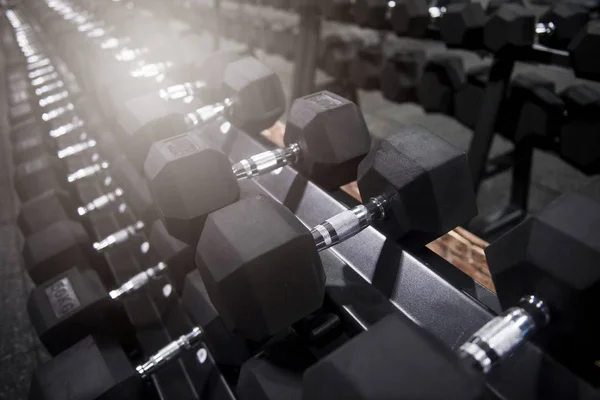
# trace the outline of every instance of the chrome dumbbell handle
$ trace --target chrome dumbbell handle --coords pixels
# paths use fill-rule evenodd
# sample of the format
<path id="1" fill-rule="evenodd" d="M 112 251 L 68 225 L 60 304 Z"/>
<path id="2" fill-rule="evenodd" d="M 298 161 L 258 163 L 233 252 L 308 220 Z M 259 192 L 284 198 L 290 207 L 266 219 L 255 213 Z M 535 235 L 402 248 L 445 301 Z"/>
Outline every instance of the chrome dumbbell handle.
<path id="1" fill-rule="evenodd" d="M 147 362 L 136 367 L 136 370 L 142 378 L 146 378 L 174 359 L 180 356 L 182 352 L 192 349 L 200 345 L 203 334 L 203 330 L 196 326 L 192 331 L 180 337 L 161 349 L 159 351 L 149 358 Z"/>
<path id="2" fill-rule="evenodd" d="M 328 219 L 322 223 L 314 227 L 311 231 L 313 237 L 318 251 L 321 251 L 336 245 L 357 234 L 369 226 L 375 221 L 385 217 L 386 205 L 388 204 L 384 196 L 376 196 L 365 203 L 357 206 L 349 210 L 344 211 Z"/>
<path id="3" fill-rule="evenodd" d="M 277 149 L 261 153 L 240 161 L 233 165 L 232 169 L 235 175 L 239 179 L 246 179 L 262 175 L 287 165 L 295 163 L 300 159 L 301 150 L 299 144 L 294 143 L 284 148 Z"/>
<path id="4" fill-rule="evenodd" d="M 491 320 L 473 334 L 459 349 L 459 354 L 462 358 L 469 359 L 478 368 L 485 373 L 489 373 L 496 364 L 512 355 L 518 347 L 542 327 L 550 322 L 550 313 L 548 307 L 544 301 L 532 295 L 520 300 L 524 307 L 512 307 Z"/>
<path id="5" fill-rule="evenodd" d="M 118 188 L 113 191 L 104 194 L 94 199 L 88 203 L 84 205 L 77 208 L 77 211 L 80 216 L 84 216 L 93 211 L 100 210 L 106 208 L 110 204 L 114 203 L 122 197 L 124 193 L 123 189 Z"/>
<path id="6" fill-rule="evenodd" d="M 143 221 L 138 221 L 135 223 L 127 226 L 117 231 L 94 243 L 93 247 L 96 251 L 101 252 L 113 248 L 113 247 L 125 242 L 145 228 L 145 225 Z"/>
<path id="7" fill-rule="evenodd" d="M 167 268 L 167 264 L 163 262 L 159 262 L 158 264 L 143 271 L 135 275 L 118 288 L 109 292 L 109 296 L 113 299 L 120 298 L 131 294 L 146 286 L 151 280 L 161 275 Z"/>
<path id="8" fill-rule="evenodd" d="M 187 114 L 185 117 L 185 121 L 190 129 L 200 124 L 206 123 L 215 119 L 220 116 L 224 116 L 233 109 L 234 101 L 235 100 L 227 98 L 221 102 L 214 103 L 210 105 L 207 105 Z"/>

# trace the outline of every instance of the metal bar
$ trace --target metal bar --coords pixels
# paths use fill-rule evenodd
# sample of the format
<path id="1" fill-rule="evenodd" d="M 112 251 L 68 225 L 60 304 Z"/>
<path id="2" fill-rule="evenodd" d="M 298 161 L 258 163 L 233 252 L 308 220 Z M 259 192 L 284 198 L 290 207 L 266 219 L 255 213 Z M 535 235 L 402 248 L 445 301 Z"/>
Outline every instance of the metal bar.
<path id="1" fill-rule="evenodd" d="M 520 209 L 526 212 L 528 208 L 529 189 L 531 181 L 531 173 L 533 153 L 533 146 L 530 140 L 521 140 L 516 146 L 514 158 L 515 162 L 512 173 L 511 194 L 510 204 L 514 208 Z"/>
<path id="2" fill-rule="evenodd" d="M 293 99 L 303 96 L 312 92 L 314 85 L 318 50 L 321 28 L 321 18 L 316 9 L 311 7 L 303 7 L 299 12 L 300 16 L 299 27 L 299 34 L 294 63 L 294 70 L 292 94 Z"/>
<path id="3" fill-rule="evenodd" d="M 474 185 L 477 189 L 485 173 L 486 165 L 495 131 L 496 122 L 501 104 L 505 96 L 514 65 L 514 59 L 499 58 L 494 60 L 489 75 L 488 83 L 485 90 L 480 111 L 468 153 L 469 162 Z"/>

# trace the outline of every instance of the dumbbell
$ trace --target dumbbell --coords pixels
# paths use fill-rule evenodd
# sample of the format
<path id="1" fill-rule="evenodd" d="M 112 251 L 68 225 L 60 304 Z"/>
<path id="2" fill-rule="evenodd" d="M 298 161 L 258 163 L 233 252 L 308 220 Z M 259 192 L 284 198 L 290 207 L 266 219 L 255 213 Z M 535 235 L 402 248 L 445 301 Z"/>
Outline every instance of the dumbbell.
<path id="1" fill-rule="evenodd" d="M 421 97 L 422 103 L 427 111 L 450 113 L 453 107 L 449 92 L 458 90 L 467 77 L 458 56 L 452 55 L 433 57 L 425 66 L 422 82 Z M 469 8 L 474 7 L 480 9 L 479 3 L 463 3 L 449 5 L 440 26 L 443 33 L 446 22 L 448 35 L 443 40 L 450 46 L 472 49 L 481 49 L 483 45 L 483 28 L 487 19 L 482 9 L 476 12 Z M 565 48 L 569 41 L 573 39 L 589 18 L 588 12 L 580 6 L 571 3 L 561 2 L 548 10 L 540 19 L 540 23 L 536 25 L 536 29 L 539 33 L 538 38 L 540 42 L 555 48 Z M 486 28 L 489 32 L 486 37 L 488 41 L 507 41 L 496 46 L 508 46 L 508 42 L 512 40 L 508 35 L 523 35 L 517 31 L 518 26 L 500 26 L 499 22 Z M 472 107 L 477 107 L 482 97 L 478 96 L 475 100 L 464 94 L 466 105 L 465 112 L 473 115 L 477 115 Z M 508 24 L 509 19 L 513 25 L 525 19 L 519 12 L 515 11 L 499 19 Z M 479 65 L 472 72 L 472 83 L 478 86 L 484 73 Z M 523 14 L 529 14 L 521 3 L 512 2 L 508 3 L 504 2 L 499 8 L 505 4 L 517 10 L 521 10 Z M 469 121 L 473 119 L 461 111 L 457 111 L 462 116 L 457 118 L 466 125 L 471 127 L 474 123 Z M 474 88 L 465 89 L 470 93 L 478 90 Z M 488 11 L 496 6 L 488 4 Z M 492 20 L 500 17 L 492 16 Z M 456 104 L 457 109 L 462 105 Z"/>
<path id="2" fill-rule="evenodd" d="M 71 112 L 75 110 L 74 106 L 68 108 L 60 119 L 53 121 L 54 128 L 49 130 L 48 135 L 38 131 L 34 128 L 29 130 L 27 135 L 21 136 L 22 130 L 17 130 L 13 133 L 14 155 L 15 161 L 20 162 L 16 167 L 14 180 L 15 188 L 22 201 L 27 201 L 39 195 L 48 190 L 58 190 L 71 184 L 103 173 L 110 166 L 110 159 L 102 159 L 98 153 L 94 153 L 90 156 L 88 165 L 80 165 L 82 160 L 72 156 L 81 155 L 90 150 L 94 150 L 99 142 L 90 137 L 85 131 L 85 122 L 76 114 Z M 62 165 L 61 160 L 66 160 L 69 166 Z M 68 115 L 72 115 L 71 119 L 65 119 Z M 54 119 L 46 119 L 50 122 Z M 74 135 L 79 132 L 79 136 Z"/>
<path id="3" fill-rule="evenodd" d="M 424 37 L 434 21 L 439 21 L 440 35 L 444 41 L 445 37 L 454 27 L 451 21 L 445 21 L 446 6 L 452 6 L 461 2 L 460 0 L 450 4 L 434 2 L 430 3 L 425 0 L 396 0 L 389 13 L 389 21 L 392 28 L 398 36 L 420 37 Z M 462 6 L 471 10 L 471 12 L 477 12 L 481 9 L 481 5 L 475 5 L 469 1 Z"/>
<path id="4" fill-rule="evenodd" d="M 394 23 L 398 29 L 398 34 L 402 36 L 406 36 L 412 33 L 412 36 L 421 37 L 428 26 L 430 18 L 437 13 L 441 15 L 444 4 L 440 3 L 431 7 L 431 14 L 429 11 L 430 7 L 425 2 L 407 1 L 367 0 L 357 0 L 354 2 L 353 13 L 355 21 L 358 25 L 375 29 L 387 29 L 391 27 L 395 29 Z"/>
<path id="5" fill-rule="evenodd" d="M 562 100 L 555 90 L 555 82 L 541 76 L 533 71 L 517 74 L 511 81 L 507 98 L 501 108 L 502 119 L 498 120 L 498 131 L 505 137 L 515 143 L 519 143 L 525 140 L 541 148 L 554 149 L 557 142 L 565 108 Z"/>
<path id="6" fill-rule="evenodd" d="M 164 44 L 158 45 L 149 50 L 147 55 L 140 55 L 138 60 L 142 65 L 138 66 L 133 62 L 108 60 L 105 66 L 106 70 L 99 74 L 92 69 L 92 82 L 89 86 L 94 88 L 97 97 L 105 116 L 112 118 L 118 108 L 128 100 L 144 94 L 159 90 L 165 86 L 194 78 L 196 69 L 206 69 L 200 61 L 200 65 L 196 65 L 200 58 L 194 53 L 189 52 L 189 48 L 197 48 L 204 40 L 200 37 L 192 34 L 174 38 L 163 37 Z M 187 48 L 187 51 L 179 51 Z"/>
<path id="7" fill-rule="evenodd" d="M 204 332 L 201 328 L 197 327 L 170 343 L 149 357 L 147 361 L 137 366 L 133 366 L 122 348 L 113 340 L 97 336 L 89 336 L 47 362 L 39 366 L 34 373 L 30 384 L 29 399 L 44 400 L 68 398 L 82 400 L 132 398 L 136 399 L 147 397 L 148 391 L 145 383 L 154 373 L 175 360 L 184 352 L 195 349 L 202 344 L 201 341 L 204 336 Z M 55 384 L 60 381 L 60 385 Z"/>
<path id="8" fill-rule="evenodd" d="M 322 16 L 327 19 L 332 20 L 344 22 L 351 22 L 353 19 L 353 13 L 354 2 L 351 0 L 328 0 L 324 1 L 318 2 L 319 8 Z"/>
<path id="9" fill-rule="evenodd" d="M 246 198 L 212 213 L 207 217 L 196 248 L 196 262 L 213 305 L 229 329 L 236 330 L 253 340 L 260 340 L 272 335 L 320 307 L 324 292 L 323 270 L 317 253 L 351 238 L 370 225 L 375 224 L 392 240 L 399 240 L 410 246 L 421 246 L 440 236 L 472 217 L 476 212 L 475 199 L 465 156 L 440 138 L 416 125 L 385 139 L 367 155 L 358 167 L 358 184 L 362 197 L 369 200 L 353 209 L 342 212 L 309 230 L 297 220 L 293 214 L 280 204 L 257 197 Z"/>
<path id="10" fill-rule="evenodd" d="M 540 23 L 536 25 L 534 14 L 529 10 L 517 4 L 507 4 L 500 7 L 496 13 L 487 21 L 484 28 L 483 43 L 486 49 L 493 53 L 501 56 L 505 54 L 513 58 L 519 58 L 519 54 L 530 49 L 536 39 L 545 36 L 549 36 L 548 41 L 555 44 L 564 43 L 571 34 L 578 32 L 567 47 L 571 61 L 571 66 L 577 76 L 586 79 L 597 79 L 600 75 L 600 68 L 596 59 L 589 54 L 589 49 L 598 47 L 599 37 L 598 21 L 591 21 L 582 28 L 580 21 L 588 12 L 581 8 L 578 12 L 568 15 L 573 21 L 566 18 L 559 24 L 558 20 L 554 23 Z M 554 43 L 549 35 L 557 36 Z M 550 14 L 553 18 L 557 15 Z"/>
<path id="11" fill-rule="evenodd" d="M 385 98 L 395 102 L 402 102 L 417 101 L 417 90 L 418 84 L 421 78 L 422 70 L 426 60 L 426 53 L 422 48 L 415 46 L 404 46 L 394 50 L 385 61 L 379 77 L 379 83 L 382 93 Z"/>
<path id="12" fill-rule="evenodd" d="M 18 218 L 20 230 L 26 235 L 32 234 L 55 222 L 65 219 L 71 219 L 83 222 L 92 213 L 118 208 L 122 212 L 129 208 L 136 216 L 145 221 L 151 221 L 156 218 L 152 201 L 148 188 L 143 179 L 125 157 L 121 156 L 116 158 L 111 165 L 111 173 L 105 179 L 106 192 L 84 204 L 77 205 L 72 196 L 62 190 L 53 188 L 23 203 Z"/>
<path id="13" fill-rule="evenodd" d="M 152 226 L 152 230 L 149 238 L 150 246 L 159 250 L 157 253 L 162 261 L 153 266 L 142 271 L 109 292 L 95 270 L 72 267 L 65 270 L 34 288 L 30 293 L 27 308 L 33 326 L 43 344 L 50 353 L 55 355 L 71 346 L 88 335 L 97 334 L 114 337 L 125 347 L 130 348 L 136 344 L 135 331 L 122 304 L 122 300 L 140 291 L 159 278 L 169 275 L 171 287 L 182 294 L 186 275 L 195 268 L 193 259 L 194 253 L 193 249 L 169 235 L 161 222 L 157 221 Z M 206 311 L 206 305 L 201 308 Z"/>
<path id="14" fill-rule="evenodd" d="M 52 156 L 48 154 L 43 155 L 35 159 L 24 162 L 15 167 L 14 182 L 14 186 L 22 202 L 27 201 L 49 190 L 59 190 L 73 185 L 84 180 L 104 175 L 110 166 L 110 162 L 95 153 L 90 157 L 91 163 L 72 172 L 65 172 L 63 166 L 57 156 Z"/>
<path id="15" fill-rule="evenodd" d="M 536 26 L 536 33 L 538 33 L 538 42 L 543 45 L 552 48 L 564 49 L 568 47 L 571 42 L 579 33 L 582 27 L 586 25 L 590 18 L 589 10 L 582 6 L 576 3 L 567 1 L 562 1 L 551 7 L 540 17 Z"/>
<path id="16" fill-rule="evenodd" d="M 239 400 L 253 400 L 302 399 L 302 375 L 305 370 L 319 360 L 307 349 L 301 338 L 293 335 L 288 336 L 275 342 L 271 342 L 265 350 L 245 362 L 241 367 L 236 387 L 236 395 Z"/>
<path id="17" fill-rule="evenodd" d="M 383 66 L 384 57 L 381 45 L 378 44 L 374 45 L 367 45 L 357 50 L 355 60 L 350 64 L 349 71 L 349 79 L 356 87 L 365 90 L 376 90 L 380 88 L 379 79 L 380 73 Z"/>
<path id="18" fill-rule="evenodd" d="M 433 55 L 426 60 L 417 89 L 417 95 L 418 101 L 426 112 L 439 112 L 448 115 L 453 115 L 455 111 L 455 93 L 466 84 L 467 74 L 464 68 L 463 59 L 460 55 L 448 52 Z"/>
<path id="19" fill-rule="evenodd" d="M 327 189 L 338 188 L 354 179 L 357 165 L 370 148 L 370 137 L 364 119 L 354 103 L 334 94 L 324 91 L 297 99 L 293 104 L 288 117 L 284 140 L 287 147 L 262 153 L 238 162 L 232 166 L 224 154 L 209 147 L 201 138 L 201 133 L 189 133 L 154 143 L 144 166 L 145 175 L 159 213 L 171 235 L 189 244 L 196 242 L 202 228 L 202 223 L 210 212 L 237 201 L 240 195 L 238 180 L 259 176 L 290 164 L 295 164 L 300 172 Z M 206 188 L 211 188 L 211 193 L 206 193 Z"/>
<path id="20" fill-rule="evenodd" d="M 487 83 L 490 69 L 488 65 L 477 66 L 466 71 L 466 75 L 465 84 L 457 88 L 453 98 L 453 110 L 452 114 L 456 120 L 460 122 L 468 128 L 474 129 L 478 119 L 480 109 Z"/>
<path id="21" fill-rule="evenodd" d="M 508 93 L 499 111 L 502 116 L 497 122 L 496 130 L 506 138 L 516 143 L 528 137 L 537 136 L 537 144 L 552 147 L 558 136 L 557 130 L 561 127 L 564 107 L 562 100 L 555 93 L 555 83 L 534 72 L 527 72 L 515 75 L 510 84 Z M 488 68 L 484 65 L 472 69 L 467 78 L 467 82 L 456 90 L 454 97 L 454 115 L 456 119 L 467 127 L 474 128 L 487 81 Z"/>
<path id="22" fill-rule="evenodd" d="M 32 128 L 25 132 L 21 129 L 17 129 L 12 132 L 13 152 L 13 161 L 16 165 L 46 154 L 52 154 L 59 159 L 67 161 L 71 157 L 85 153 L 87 151 L 95 149 L 98 142 L 89 135 L 85 130 L 94 127 L 94 121 L 90 124 L 85 124 L 79 116 L 75 115 L 70 121 L 59 125 L 58 122 L 54 124 L 55 128 L 51 129 L 49 133 L 44 132 L 45 125 L 32 121 L 23 125 Z M 87 125 L 85 129 L 83 125 Z"/>
<path id="23" fill-rule="evenodd" d="M 265 43 L 265 49 L 267 52 L 280 55 L 288 60 L 292 60 L 294 57 L 294 51 L 296 42 L 298 35 L 298 28 L 296 24 L 292 25 L 285 21 L 278 21 L 269 27 L 269 32 L 267 35 L 267 39 Z"/>
<path id="24" fill-rule="evenodd" d="M 159 78 L 168 70 L 179 67 L 170 58 L 174 57 L 179 59 L 180 54 L 174 54 L 175 47 L 172 43 L 177 43 L 178 47 L 182 43 L 191 45 L 195 43 L 196 38 L 193 34 L 179 37 L 165 37 L 164 30 L 159 37 L 154 37 L 159 33 L 144 28 L 138 32 L 134 29 L 128 34 L 122 34 L 117 37 L 109 35 L 110 29 L 104 29 L 92 38 L 92 42 L 98 42 L 95 57 L 99 60 L 94 64 L 96 68 L 100 62 L 103 66 L 102 74 L 98 74 L 96 69 L 88 71 L 88 57 L 81 63 L 75 60 L 76 68 L 89 90 L 96 90 L 110 83 L 115 84 L 114 80 L 125 75 L 138 79 L 129 79 L 127 89 L 117 89 L 123 85 L 116 85 L 114 90 L 142 90 L 139 86 L 139 80 L 145 78 Z M 137 47 L 129 45 L 142 38 L 153 43 L 160 43 L 159 48 L 150 49 L 143 47 Z M 112 101 L 111 93 L 106 94 L 102 90 L 100 94 L 107 97 L 101 97 L 100 105 L 104 106 L 104 100 Z M 156 54 L 161 54 L 162 62 L 151 62 Z M 146 59 L 144 63 L 138 65 L 142 57 Z M 187 60 L 181 59 L 181 64 L 185 64 Z M 85 44 L 85 41 L 79 45 Z"/>
<path id="25" fill-rule="evenodd" d="M 600 241 L 595 238 L 600 230 L 599 180 L 579 193 L 565 195 L 536 216 L 531 218 L 485 249 L 503 311 L 478 330 L 454 353 L 426 331 L 400 315 L 388 317 L 334 352 L 304 373 L 304 399 L 346 398 L 369 399 L 423 396 L 429 398 L 450 398 L 473 399 L 485 398 L 485 375 L 512 356 L 526 340 L 533 339 L 545 350 L 568 366 L 579 365 L 582 369 L 595 370 L 594 361 L 598 354 L 598 347 L 594 340 L 597 328 L 594 317 L 596 276 L 593 272 L 600 258 Z M 564 396 L 575 395 L 565 391 Z M 431 374 L 434 365 L 437 373 Z"/>
<path id="26" fill-rule="evenodd" d="M 350 66 L 356 57 L 357 51 L 365 45 L 362 39 L 351 32 L 347 34 L 335 32 L 324 38 L 320 52 L 319 63 L 323 70 L 333 77 L 340 80 L 344 80 L 348 79 Z"/>
<path id="27" fill-rule="evenodd" d="M 23 247 L 23 257 L 26 270 L 34 283 L 39 284 L 50 279 L 57 274 L 75 264 L 81 268 L 95 268 L 107 284 L 112 284 L 112 276 L 106 265 L 102 255 L 106 252 L 119 247 L 125 243 L 131 243 L 132 239 L 145 230 L 147 222 L 139 219 L 92 243 L 83 225 L 75 220 L 67 219 L 61 219 L 28 236 Z"/>
<path id="28" fill-rule="evenodd" d="M 18 138 L 13 147 L 13 160 L 15 164 L 20 164 L 44 155 L 49 151 L 49 147 L 55 143 L 49 142 L 49 136 L 38 133 L 38 134 L 23 138 Z M 56 150 L 56 157 L 61 160 L 78 155 L 92 149 L 96 148 L 98 142 L 94 139 L 92 139 L 84 132 L 79 136 L 79 141 Z"/>
<path id="29" fill-rule="evenodd" d="M 514 3 L 524 5 L 523 0 L 500 0 L 488 2 L 485 11 L 481 3 L 469 1 L 447 4 L 443 7 L 435 8 L 435 15 L 440 15 L 438 27 L 439 26 L 441 38 L 448 47 L 455 48 L 461 48 L 471 50 L 478 50 L 482 49 L 483 43 L 483 29 L 486 22 L 490 15 L 496 12 L 498 8 L 504 4 Z"/>
<path id="30" fill-rule="evenodd" d="M 375 29 L 385 29 L 389 27 L 389 14 L 392 10 L 389 6 L 389 2 L 385 0 L 356 0 L 354 4 L 353 11 L 354 20 L 358 25 Z"/>
<path id="31" fill-rule="evenodd" d="M 568 87 L 559 94 L 565 106 L 566 116 L 560 128 L 559 153 L 561 157 L 587 174 L 597 174 L 600 168 L 600 147 L 597 134 L 600 121 L 600 92 L 586 84 L 575 84 Z"/>
<path id="32" fill-rule="evenodd" d="M 368 331 L 357 336 L 306 370 L 302 382 L 302 400 L 314 399 L 349 398 L 360 400 L 371 400 L 389 398 L 465 399 L 465 400 L 486 398 L 485 382 L 481 374 L 461 359 L 431 334 L 402 315 L 390 315 L 370 327 Z"/>
<path id="33" fill-rule="evenodd" d="M 93 139 L 83 130 L 86 125 L 82 119 L 75 114 L 70 113 L 72 116 L 70 120 L 62 118 L 60 122 L 56 120 L 55 128 L 50 130 L 48 134 L 36 132 L 35 128 L 30 130 L 26 136 L 20 137 L 21 129 L 13 133 L 13 142 L 16 146 L 15 158 L 19 161 L 29 153 L 33 155 L 41 154 L 37 158 L 29 159 L 18 164 L 15 169 L 14 182 L 15 189 L 23 202 L 27 201 L 49 190 L 58 190 L 69 187 L 78 182 L 105 174 L 110 165 L 112 158 L 102 158 L 99 153 L 95 152 L 88 158 L 72 157 L 83 154 L 89 150 L 95 150 L 97 144 L 101 144 L 107 138 Z M 62 164 L 61 160 L 67 161 L 67 165 Z"/>
<path id="34" fill-rule="evenodd" d="M 458 47 L 473 50 L 479 50 L 485 47 L 484 42 L 484 27 L 488 19 L 496 14 L 500 8 L 505 5 L 512 4 L 521 9 L 527 6 L 521 1 L 510 1 L 502 0 L 488 3 L 485 12 L 480 4 L 471 2 L 446 5 L 440 24 L 440 30 L 443 41 L 450 47 Z M 553 48 L 566 48 L 589 18 L 588 12 L 581 6 L 571 2 L 565 1 L 550 7 L 540 18 L 535 30 L 539 35 L 538 39 L 540 43 Z M 497 28 L 490 34 L 491 40 L 500 39 L 508 34 L 502 31 L 502 28 Z"/>
<path id="35" fill-rule="evenodd" d="M 234 61 L 230 61 L 235 55 L 222 56 L 222 62 L 229 64 L 223 66 L 220 95 L 224 100 L 202 106 L 200 100 L 184 107 L 179 104 L 166 104 L 155 93 L 126 102 L 115 118 L 120 130 L 127 135 L 126 146 L 128 154 L 135 166 L 141 170 L 153 142 L 185 132 L 195 127 L 220 117 L 225 117 L 233 125 L 247 132 L 256 134 L 271 127 L 284 112 L 286 103 L 281 82 L 277 74 L 254 58 L 247 57 Z"/>
<path id="36" fill-rule="evenodd" d="M 137 172 L 125 157 L 120 157 L 115 160 L 113 170 L 118 186 L 113 188 L 87 203 L 78 207 L 59 189 L 49 190 L 24 204 L 18 218 L 19 225 L 24 233 L 30 232 L 25 241 L 23 252 L 26 267 L 31 278 L 36 283 L 44 282 L 72 265 L 73 260 L 77 260 L 77 265 L 83 268 L 87 266 L 93 267 L 99 265 L 98 269 L 107 283 L 111 283 L 110 275 L 101 261 L 98 265 L 99 255 L 129 241 L 145 230 L 146 226 L 156 219 L 155 210 L 147 187 Z M 77 221 L 98 209 L 104 209 L 111 204 L 115 204 L 122 196 L 128 201 L 119 204 L 120 213 L 129 208 L 136 214 L 137 220 L 97 241 L 92 243 L 83 225 Z M 113 177 L 109 177 L 108 181 L 112 183 Z"/>
<path id="37" fill-rule="evenodd" d="M 452 115 L 460 122 L 468 128 L 474 129 L 476 124 L 488 79 L 489 71 L 489 65 L 483 64 L 474 67 L 467 71 L 466 76 L 466 82 L 462 85 L 458 87 L 454 94 L 453 103 L 453 111 Z M 514 134 L 516 113 L 520 112 L 520 106 L 522 102 L 523 89 L 527 87 L 532 89 L 539 84 L 549 90 L 553 91 L 554 85 L 553 83 L 535 73 L 527 73 L 515 75 L 516 83 L 509 86 L 509 89 L 516 89 L 512 96 L 508 94 L 506 99 L 499 112 L 507 117 L 498 122 L 496 129 L 504 136 L 510 140 L 514 140 Z"/>

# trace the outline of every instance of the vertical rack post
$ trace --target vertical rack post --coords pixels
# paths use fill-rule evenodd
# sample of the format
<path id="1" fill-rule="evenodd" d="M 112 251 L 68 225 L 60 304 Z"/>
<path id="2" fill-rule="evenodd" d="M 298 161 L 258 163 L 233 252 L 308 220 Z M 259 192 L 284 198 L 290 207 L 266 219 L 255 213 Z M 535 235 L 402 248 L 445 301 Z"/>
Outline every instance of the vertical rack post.
<path id="1" fill-rule="evenodd" d="M 318 48 L 321 30 L 321 18 L 315 5 L 309 0 L 308 4 L 304 4 L 298 7 L 299 17 L 299 36 L 295 56 L 292 95 L 292 99 L 298 98 L 311 92 L 314 87 Z"/>

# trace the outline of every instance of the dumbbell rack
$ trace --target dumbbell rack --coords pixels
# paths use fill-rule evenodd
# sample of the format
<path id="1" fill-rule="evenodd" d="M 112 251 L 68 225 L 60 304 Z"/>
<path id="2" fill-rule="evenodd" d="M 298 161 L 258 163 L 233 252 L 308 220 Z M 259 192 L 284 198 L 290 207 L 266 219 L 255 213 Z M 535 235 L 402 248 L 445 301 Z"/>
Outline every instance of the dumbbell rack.
<path id="1" fill-rule="evenodd" d="M 292 98 L 298 98 L 312 92 L 314 88 L 314 83 L 316 70 L 318 49 L 318 44 L 320 40 L 321 26 L 321 18 L 317 12 L 310 7 L 304 7 L 298 11 L 300 15 L 298 43 L 294 60 L 294 72 L 293 79 Z"/>
<path id="2" fill-rule="evenodd" d="M 326 305 L 333 308 L 343 319 L 346 331 L 354 333 L 366 329 L 385 315 L 394 312 L 402 312 L 434 334 L 451 348 L 456 349 L 467 337 L 499 311 L 499 304 L 494 294 L 425 248 L 419 249 L 404 249 L 398 244 L 388 240 L 374 228 L 367 228 L 357 237 L 320 253 L 326 273 Z M 524 349 L 509 362 L 498 368 L 488 381 L 500 398 L 533 398 L 539 392 L 561 394 L 560 387 L 580 387 L 581 399 L 591 392 L 591 387 L 566 371 L 532 344 L 527 342 Z M 125 306 L 137 329 L 139 340 L 144 354 L 151 354 L 166 343 L 190 329 L 192 325 L 175 295 L 170 295 L 167 290 L 168 278 L 164 277 L 152 282 L 147 292 L 126 300 Z M 313 226 L 348 207 L 302 177 L 290 167 L 255 180 L 257 190 L 281 202 L 293 211 L 302 222 L 309 226 Z M 202 398 L 235 398 L 225 379 L 218 371 L 211 358 L 200 351 L 185 356 L 181 361 L 157 373 L 153 379 L 161 399 Z M 225 151 L 233 161 L 267 150 L 267 145 L 232 127 L 223 135 L 227 121 L 219 120 L 204 128 L 204 135 L 218 148 Z M 135 247 L 129 246 L 107 253 L 106 258 L 117 282 L 121 282 L 156 261 L 151 253 L 143 256 Z M 135 220 L 131 214 L 112 214 L 91 217 L 96 237 L 102 237 Z M 102 193 L 99 184 L 78 185 L 81 199 L 93 199 Z M 542 371 L 546 379 L 542 382 L 538 378 Z"/>
<path id="3" fill-rule="evenodd" d="M 516 60 L 505 57 L 495 59 L 490 70 L 487 83 L 481 105 L 481 109 L 473 132 L 473 136 L 468 153 L 468 157 L 474 184 L 477 189 L 484 179 L 503 170 L 493 170 L 498 158 L 508 158 L 512 161 L 505 166 L 512 167 L 512 177 L 510 203 L 501 212 L 479 217 L 471 223 L 470 229 L 479 236 L 488 237 L 503 228 L 512 226 L 523 220 L 527 214 L 534 144 L 530 142 L 518 143 L 509 155 L 502 155 L 496 159 L 488 160 L 495 132 L 496 123 L 502 103 L 508 89 Z M 519 61 L 561 66 L 569 69 L 570 63 L 567 53 L 536 46 L 529 51 L 519 57 Z"/>

